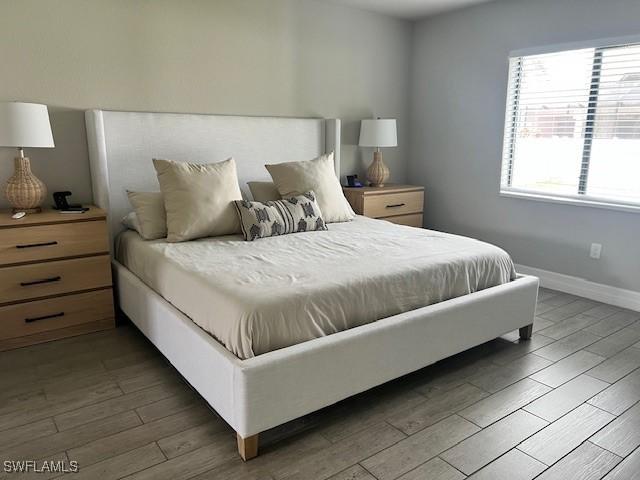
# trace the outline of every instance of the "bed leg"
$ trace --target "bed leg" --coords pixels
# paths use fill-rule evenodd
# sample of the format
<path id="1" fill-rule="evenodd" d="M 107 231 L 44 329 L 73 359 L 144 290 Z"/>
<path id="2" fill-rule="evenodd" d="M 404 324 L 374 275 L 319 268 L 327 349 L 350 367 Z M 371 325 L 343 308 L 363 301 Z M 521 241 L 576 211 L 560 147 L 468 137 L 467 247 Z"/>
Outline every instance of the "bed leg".
<path id="1" fill-rule="evenodd" d="M 258 454 L 258 434 L 257 434 L 244 438 L 239 434 L 237 434 L 237 439 L 238 451 L 243 460 L 247 461 L 257 456 Z"/>
<path id="2" fill-rule="evenodd" d="M 520 339 L 525 340 L 526 340 L 530 339 L 532 335 L 533 323 L 532 324 L 519 328 L 519 335 Z"/>

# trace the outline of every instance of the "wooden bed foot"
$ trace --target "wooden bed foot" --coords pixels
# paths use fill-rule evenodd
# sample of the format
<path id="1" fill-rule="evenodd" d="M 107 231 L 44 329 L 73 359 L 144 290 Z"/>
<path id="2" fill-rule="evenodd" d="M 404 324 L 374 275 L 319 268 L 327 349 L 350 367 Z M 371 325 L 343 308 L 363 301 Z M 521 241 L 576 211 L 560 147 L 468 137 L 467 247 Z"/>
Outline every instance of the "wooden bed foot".
<path id="1" fill-rule="evenodd" d="M 525 340 L 526 340 L 530 339 L 532 335 L 533 323 L 532 324 L 519 328 L 519 335 L 520 339 Z"/>
<path id="2" fill-rule="evenodd" d="M 240 434 L 237 434 L 237 439 L 238 451 L 243 460 L 247 461 L 257 456 L 258 454 L 258 434 L 253 435 L 246 438 L 241 437 Z"/>

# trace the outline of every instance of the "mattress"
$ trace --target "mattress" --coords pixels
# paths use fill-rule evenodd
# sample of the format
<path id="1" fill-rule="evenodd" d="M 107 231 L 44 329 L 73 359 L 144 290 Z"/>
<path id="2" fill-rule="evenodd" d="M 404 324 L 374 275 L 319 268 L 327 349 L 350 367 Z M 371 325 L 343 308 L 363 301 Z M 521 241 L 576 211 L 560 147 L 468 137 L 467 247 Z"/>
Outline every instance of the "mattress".
<path id="1" fill-rule="evenodd" d="M 359 216 L 353 222 L 328 224 L 328 231 L 292 234 L 246 242 L 238 235 L 209 238 L 181 243 L 168 243 L 164 240 L 145 241 L 134 231 L 125 231 L 117 237 L 115 258 L 145 283 L 213 336 L 231 352 L 244 359 L 365 324 L 390 316 L 505 283 L 515 279 L 514 265 L 508 254 L 500 248 L 474 239 L 423 229 L 414 228 Z"/>

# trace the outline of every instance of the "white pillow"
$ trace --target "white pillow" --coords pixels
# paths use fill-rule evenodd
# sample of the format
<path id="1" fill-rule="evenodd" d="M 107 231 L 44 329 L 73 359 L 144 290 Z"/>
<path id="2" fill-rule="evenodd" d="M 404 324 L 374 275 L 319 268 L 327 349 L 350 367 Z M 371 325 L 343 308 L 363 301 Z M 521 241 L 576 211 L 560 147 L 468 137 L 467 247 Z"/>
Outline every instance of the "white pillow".
<path id="1" fill-rule="evenodd" d="M 127 191 L 128 199 L 134 210 L 138 223 L 139 229 L 136 229 L 141 236 L 146 240 L 151 240 L 167 237 L 167 229 L 166 216 L 163 195 L 159 192 L 143 192 Z"/>
<path id="2" fill-rule="evenodd" d="M 273 180 L 282 198 L 297 196 L 309 191 L 315 192 L 320 210 L 326 223 L 341 222 L 349 221 L 355 218 L 355 214 L 345 197 L 334 169 L 334 155 L 332 154 L 324 155 L 312 160 L 265 165 Z"/>
<path id="3" fill-rule="evenodd" d="M 122 218 L 121 222 L 124 227 L 130 230 L 134 230 L 140 234 L 141 230 L 139 222 L 137 216 L 135 212 L 129 212 L 126 216 Z"/>
<path id="4" fill-rule="evenodd" d="M 168 242 L 177 242 L 210 236 L 216 236 L 240 233 L 240 226 L 233 202 L 242 199 L 237 177 L 235 161 L 232 157 L 225 161 L 213 164 L 192 164 L 167 160 L 153 159 L 165 205 Z"/>
<path id="5" fill-rule="evenodd" d="M 282 198 L 278 190 L 273 182 L 261 181 L 251 181 L 247 183 L 252 195 L 254 201 L 258 202 L 275 201 L 279 200 Z"/>

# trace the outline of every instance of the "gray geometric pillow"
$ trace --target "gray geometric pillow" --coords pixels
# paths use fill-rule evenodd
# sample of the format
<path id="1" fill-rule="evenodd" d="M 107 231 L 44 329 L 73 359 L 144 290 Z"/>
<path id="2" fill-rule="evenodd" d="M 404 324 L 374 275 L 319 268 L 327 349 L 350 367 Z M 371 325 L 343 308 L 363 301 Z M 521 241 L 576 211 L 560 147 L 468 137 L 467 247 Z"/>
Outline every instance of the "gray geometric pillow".
<path id="1" fill-rule="evenodd" d="M 261 238 L 292 233 L 323 230 L 328 229 L 321 215 L 314 192 L 308 192 L 301 195 L 274 201 L 258 202 L 243 200 L 234 202 L 239 218 L 244 239 L 250 241 Z"/>

